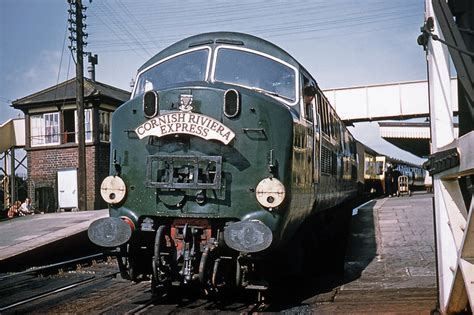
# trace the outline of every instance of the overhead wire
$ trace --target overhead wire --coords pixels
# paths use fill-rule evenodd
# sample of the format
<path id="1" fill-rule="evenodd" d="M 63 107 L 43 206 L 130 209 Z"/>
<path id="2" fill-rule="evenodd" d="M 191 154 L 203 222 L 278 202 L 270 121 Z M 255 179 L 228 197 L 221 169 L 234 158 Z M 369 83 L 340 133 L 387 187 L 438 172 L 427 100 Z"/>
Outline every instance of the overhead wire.
<path id="1" fill-rule="evenodd" d="M 66 23 L 66 26 L 64 34 L 63 43 L 59 65 L 56 83 L 56 88 L 54 94 L 54 99 L 56 99 L 57 92 L 59 83 L 62 66 L 63 56 L 64 56 L 64 52 L 66 45 L 67 36 L 68 30 L 68 23 Z"/>
<path id="2" fill-rule="evenodd" d="M 395 30 L 409 26 L 406 22 L 401 24 L 393 24 L 389 26 L 382 27 L 376 28 L 378 29 L 366 30 L 352 31 L 340 33 L 337 34 L 337 37 L 350 37 L 355 35 L 366 34 L 371 34 L 380 32 L 384 32 L 387 30 Z M 321 39 L 325 38 L 334 37 L 334 35 L 332 34 L 328 34 L 324 35 L 321 35 L 307 36 L 300 38 L 301 37 L 296 38 L 296 37 L 286 39 L 286 41 L 292 42 L 295 41 L 310 40 L 317 39 Z M 419 26 L 419 22 L 415 22 L 412 26 L 415 27 Z"/>
<path id="3" fill-rule="evenodd" d="M 383 20 L 373 20 L 363 21 L 367 18 L 348 20 L 347 19 L 346 24 L 341 24 L 335 25 L 333 23 L 324 23 L 314 24 L 312 29 L 288 28 L 282 28 L 276 31 L 264 29 L 258 30 L 257 29 L 252 33 L 260 35 L 265 35 L 265 37 L 282 37 L 305 34 L 314 32 L 319 33 L 325 31 L 341 29 L 350 27 L 368 25 L 384 21 L 402 20 L 407 19 L 418 16 L 417 14 L 409 14 L 411 15 L 398 16 L 394 16 L 390 17 L 388 14 Z M 160 38 L 161 42 L 176 40 L 183 37 L 192 35 L 194 33 L 182 33 Z M 120 43 L 116 43 L 108 41 L 102 43 L 98 43 L 97 47 L 109 46 L 112 44 L 120 45 Z M 318 25 L 333 25 L 335 26 L 326 27 L 322 27 Z M 149 44 L 145 42 L 144 44 Z M 315 29 L 313 28 L 318 27 Z"/>
<path id="4" fill-rule="evenodd" d="M 143 33 L 150 41 L 154 42 L 153 36 L 149 33 L 148 29 L 143 26 L 141 22 L 137 19 L 133 13 L 129 11 L 127 7 L 125 6 L 121 0 L 117 0 L 117 2 L 124 10 L 127 16 L 128 16 L 133 20 L 135 24 Z"/>
<path id="5" fill-rule="evenodd" d="M 112 23 L 127 34 L 131 38 L 136 41 L 141 48 L 148 54 L 148 57 L 152 55 L 152 53 L 142 44 L 140 39 L 131 32 L 129 28 L 124 26 L 123 23 L 123 18 L 122 20 L 118 19 L 118 15 L 121 15 L 115 10 L 114 6 L 108 6 L 106 2 L 104 2 L 100 4 L 105 6 L 104 7 L 104 8 L 110 10 L 111 14 L 110 16 L 111 18 Z"/>
<path id="6" fill-rule="evenodd" d="M 198 13 L 194 13 L 189 16 L 190 20 L 185 14 L 181 14 L 178 19 L 169 12 L 162 12 L 161 16 L 153 13 L 153 23 L 147 26 L 152 29 L 156 28 L 163 32 L 169 30 L 175 30 L 182 26 L 186 27 L 191 22 L 197 19 L 199 22 L 199 26 L 206 25 L 218 26 L 223 25 L 228 25 L 233 22 L 241 23 L 247 20 L 254 20 L 256 23 L 262 21 L 263 25 L 267 27 L 271 27 L 281 25 L 281 18 L 285 16 L 285 26 L 290 26 L 290 21 L 301 26 L 318 19 L 315 14 L 311 14 L 311 6 L 306 13 L 308 17 L 302 20 L 300 15 L 296 13 L 301 13 L 301 8 L 295 8 L 294 6 L 289 9 L 285 7 L 274 7 L 271 12 L 265 12 L 264 19 L 260 13 L 255 14 L 256 10 L 243 11 L 241 15 L 233 11 L 230 19 L 226 16 L 215 13 L 214 8 L 208 9 L 204 12 L 211 12 L 216 15 L 216 18 L 206 20 L 206 15 Z M 347 14 L 338 13 L 333 15 L 339 17 L 360 14 L 374 13 L 383 10 L 397 9 L 400 6 L 392 6 L 392 7 L 372 9 L 372 10 L 361 10 Z M 281 17 L 274 23 L 268 23 L 269 20 L 274 21 L 271 17 Z M 321 12 L 326 12 L 318 7 L 317 14 L 324 16 Z M 142 21 L 144 16 L 140 15 Z M 329 10 L 334 10 L 331 6 Z M 293 9 L 295 14 L 291 14 Z M 183 19 L 187 23 L 182 23 Z M 404 9 L 411 9 L 409 7 Z M 127 23 L 125 20 L 123 23 Z"/>
<path id="7" fill-rule="evenodd" d="M 293 2 L 284 2 L 276 3 L 273 1 L 267 1 L 260 3 L 254 1 L 247 3 L 240 1 L 239 2 L 214 4 L 216 3 L 206 5 L 201 2 L 191 5 L 188 3 L 184 4 L 184 2 L 175 2 L 170 6 L 164 6 L 155 2 L 151 3 L 144 8 L 144 10 L 140 10 L 140 2 L 133 2 L 135 10 L 144 12 L 143 16 L 153 15 L 155 11 L 164 12 L 168 15 L 168 19 L 172 19 L 177 13 L 178 18 L 182 16 L 196 15 L 197 16 L 217 12 L 227 12 L 237 17 L 236 13 L 244 11 L 254 12 L 257 11 L 263 11 L 267 13 L 270 13 L 277 8 L 282 6 L 295 9 L 299 7 Z M 320 6 L 322 5 L 315 2 L 309 3 L 305 4 L 310 7 L 316 5 Z"/>
<path id="8" fill-rule="evenodd" d="M 366 25 L 379 22 L 378 20 L 374 20 L 366 22 L 360 22 L 364 19 L 360 19 L 357 21 L 347 21 L 353 23 L 341 25 L 336 25 L 338 26 L 328 28 L 326 27 L 314 29 L 284 28 L 276 30 L 259 29 L 255 29 L 253 33 L 257 33 L 270 35 L 275 36 L 302 34 L 315 31 L 320 32 L 323 30 L 342 28 L 349 26 L 353 26 Z M 176 34 L 171 36 L 161 37 L 159 41 L 167 41 L 186 36 L 193 33 L 188 33 Z M 388 20 L 405 19 L 417 15 L 411 15 L 407 16 L 395 17 L 388 18 Z M 96 44 L 99 46 L 107 46 L 115 42 L 107 41 Z M 324 26 L 324 23 L 320 24 Z M 317 27 L 315 24 L 313 27 Z M 119 43 L 115 43 L 115 44 L 119 45 Z"/>
<path id="9" fill-rule="evenodd" d="M 135 2 L 127 2 L 127 7 L 119 0 L 119 9 L 106 12 L 102 9 L 102 16 L 107 18 L 107 22 L 95 15 L 102 26 L 97 25 L 97 38 L 90 41 L 91 45 L 103 52 L 138 50 L 147 51 L 158 48 L 171 42 L 197 33 L 214 30 L 237 23 L 244 24 L 238 31 L 245 30 L 254 34 L 270 38 L 289 38 L 294 41 L 294 36 L 309 38 L 320 38 L 324 36 L 340 36 L 341 32 L 333 35 L 329 35 L 328 32 L 345 28 L 363 27 L 387 21 L 393 21 L 421 16 L 416 14 L 406 14 L 416 10 L 420 4 L 411 2 L 398 11 L 399 6 L 387 6 L 368 9 L 360 8 L 356 11 L 352 10 L 327 18 L 327 14 L 321 14 L 321 18 L 315 18 L 305 10 L 293 4 L 281 6 L 266 2 L 259 4 L 252 3 L 234 4 L 231 8 L 240 8 L 245 14 L 238 14 L 234 11 L 226 4 L 213 6 L 211 9 L 196 2 L 194 7 L 188 5 L 183 13 L 182 3 L 169 2 L 167 7 L 160 5 L 148 5 Z M 100 36 L 104 30 L 104 26 L 109 29 L 120 28 L 126 28 L 129 33 L 137 31 L 136 35 L 120 36 L 117 32 L 113 32 L 120 40 L 110 39 L 110 32 L 108 40 Z M 304 4 L 313 10 L 317 7 L 320 12 L 334 12 L 334 7 L 318 3 Z M 139 21 L 146 21 L 145 14 L 140 14 L 139 7 L 146 9 L 147 15 L 155 18 L 151 23 Z M 296 21 L 292 20 L 281 27 L 281 19 L 275 17 L 287 17 L 296 16 Z M 264 10 L 268 6 L 272 6 L 273 10 L 261 18 L 258 10 Z M 215 15 L 217 18 L 207 21 L 199 20 L 205 12 L 209 15 Z M 223 16 L 218 14 L 218 9 L 231 11 Z M 117 15 L 115 19 L 107 16 L 113 13 Z M 354 5 L 348 4 L 347 8 L 354 9 Z M 119 16 L 121 17 L 120 25 L 116 24 Z M 256 23 L 241 23 L 244 21 L 253 21 Z M 373 29 L 386 29 L 379 26 Z M 291 14 L 299 11 L 301 15 Z M 159 36 L 153 36 L 156 30 Z M 172 12 L 180 13 L 177 17 Z M 312 33 L 320 33 L 311 37 Z M 192 15 L 185 15 L 190 11 Z M 306 17 L 299 21 L 303 15 Z M 112 23 L 112 28 L 108 23 Z M 124 45 L 129 47 L 124 49 Z"/>
<path id="10" fill-rule="evenodd" d="M 285 41 L 290 42 L 319 39 L 339 37 L 350 37 L 356 35 L 369 34 L 373 34 L 381 32 L 385 32 L 388 30 L 396 30 L 404 28 L 410 25 L 406 23 L 399 24 L 393 24 L 389 26 L 379 27 L 375 29 L 369 30 L 364 30 L 354 31 L 352 30 L 348 32 L 341 32 L 336 35 L 332 34 L 310 35 L 302 37 L 293 37 L 285 38 Z M 106 49 L 100 51 L 103 53 L 125 52 L 132 50 L 129 48 L 115 48 L 113 49 Z M 411 24 L 414 28 L 419 26 L 419 22 L 415 22 Z M 273 36 L 275 37 L 268 36 L 268 38 L 278 38 L 278 36 Z"/>
<path id="11" fill-rule="evenodd" d="M 302 34 L 309 33 L 317 31 L 323 31 L 332 30 L 350 27 L 355 26 L 367 25 L 375 23 L 381 22 L 381 20 L 374 20 L 364 21 L 364 18 L 359 20 L 355 20 L 343 25 L 338 25 L 326 27 L 318 27 L 318 29 L 313 29 L 313 28 L 294 31 L 279 32 L 275 35 L 270 34 L 268 33 L 264 33 L 269 37 L 273 36 L 278 36 L 278 37 L 286 35 L 291 36 L 297 34 Z M 406 16 L 398 17 L 384 17 L 383 21 L 389 21 L 393 20 L 404 19 L 419 16 L 418 14 L 411 14 Z"/>
<path id="12" fill-rule="evenodd" d="M 355 25 L 369 25 L 375 22 L 357 22 L 357 24 L 348 24 L 340 26 L 332 26 L 320 28 L 317 30 L 296 30 L 291 32 L 271 34 L 272 33 L 259 33 L 255 32 L 256 35 L 263 36 L 267 38 L 288 38 L 293 41 L 294 40 L 298 40 L 316 38 L 322 38 L 334 36 L 338 36 L 343 33 L 331 34 L 326 31 L 331 31 L 348 28 Z M 391 27 L 380 27 L 370 30 L 366 30 L 358 31 L 359 34 L 372 32 L 389 29 Z M 192 35 L 192 33 L 187 34 L 180 34 L 183 36 L 177 36 L 166 38 L 162 38 L 163 41 L 170 41 L 177 40 L 180 38 Z M 417 15 L 412 15 L 404 17 L 394 17 L 385 19 L 388 21 L 402 21 L 406 19 L 410 18 Z M 353 29 L 342 32 L 345 34 L 352 34 L 356 32 Z M 304 36 L 304 39 L 300 36 L 295 37 L 295 35 L 304 35 L 309 34 L 319 34 L 317 35 L 309 36 Z M 126 51 L 129 49 L 119 49 L 122 51 Z"/>
<path id="13" fill-rule="evenodd" d="M 102 18 L 99 11 L 99 14 L 90 13 L 90 16 L 97 18 L 99 21 L 115 35 L 116 35 L 119 40 L 120 38 L 121 45 L 127 45 L 130 49 L 130 50 L 135 52 L 140 58 L 146 58 L 147 56 L 142 55 L 141 51 L 138 50 L 130 45 L 127 41 L 122 39 L 122 34 L 118 32 L 112 27 L 104 20 Z M 98 10 L 102 11 L 102 8 L 98 5 L 94 7 L 98 8 Z M 93 43 L 92 42 L 89 38 L 89 43 Z"/>
<path id="14" fill-rule="evenodd" d="M 9 98 L 0 96 L 0 101 L 6 104 L 9 104 L 14 101 Z"/>

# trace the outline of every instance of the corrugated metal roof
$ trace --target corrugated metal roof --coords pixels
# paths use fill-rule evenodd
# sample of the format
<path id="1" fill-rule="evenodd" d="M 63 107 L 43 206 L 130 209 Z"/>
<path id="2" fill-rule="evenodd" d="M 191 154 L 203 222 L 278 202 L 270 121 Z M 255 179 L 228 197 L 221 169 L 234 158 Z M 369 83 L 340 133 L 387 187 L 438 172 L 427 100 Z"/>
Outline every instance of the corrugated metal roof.
<path id="1" fill-rule="evenodd" d="M 429 127 L 406 127 L 408 126 L 400 127 L 395 127 L 380 127 L 380 134 L 382 138 L 401 138 L 430 139 L 430 131 Z"/>
<path id="2" fill-rule="evenodd" d="M 430 139 L 430 125 L 428 122 L 424 123 L 400 122 L 379 122 L 380 132 L 380 136 L 383 138 L 393 138 L 416 139 Z M 454 131 L 457 138 L 458 131 L 457 124 L 455 124 L 455 128 Z"/>

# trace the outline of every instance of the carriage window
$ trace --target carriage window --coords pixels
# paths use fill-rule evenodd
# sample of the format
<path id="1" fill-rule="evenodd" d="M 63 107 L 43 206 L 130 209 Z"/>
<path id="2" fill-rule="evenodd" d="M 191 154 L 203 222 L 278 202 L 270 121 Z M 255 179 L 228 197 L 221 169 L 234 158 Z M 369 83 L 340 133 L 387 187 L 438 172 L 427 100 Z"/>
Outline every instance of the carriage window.
<path id="1" fill-rule="evenodd" d="M 383 161 L 376 161 L 375 166 L 376 164 L 376 172 L 377 170 L 376 174 L 379 175 L 383 175 L 384 173 L 384 165 Z"/>
<path id="2" fill-rule="evenodd" d="M 264 92 L 284 99 L 291 102 L 296 102 L 296 71 L 290 67 L 282 63 L 267 57 L 250 52 L 236 49 L 220 48 L 218 51 L 215 68 L 214 80 L 253 88 L 260 89 Z"/>
<path id="3" fill-rule="evenodd" d="M 143 94 L 149 90 L 157 90 L 178 83 L 197 81 L 204 81 L 206 77 L 206 71 L 208 62 L 209 50 L 207 49 L 200 49 L 182 54 L 161 62 L 140 74 L 138 78 L 134 96 Z"/>

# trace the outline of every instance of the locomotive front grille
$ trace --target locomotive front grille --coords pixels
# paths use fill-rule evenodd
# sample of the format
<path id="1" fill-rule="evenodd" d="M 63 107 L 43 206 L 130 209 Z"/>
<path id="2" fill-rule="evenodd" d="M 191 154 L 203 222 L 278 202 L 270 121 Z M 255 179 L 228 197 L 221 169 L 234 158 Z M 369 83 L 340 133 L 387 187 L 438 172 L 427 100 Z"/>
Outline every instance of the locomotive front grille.
<path id="1" fill-rule="evenodd" d="M 221 189 L 221 184 L 222 156 L 200 156 L 154 155 L 147 157 L 147 165 L 145 186 L 149 188 L 176 189 Z"/>

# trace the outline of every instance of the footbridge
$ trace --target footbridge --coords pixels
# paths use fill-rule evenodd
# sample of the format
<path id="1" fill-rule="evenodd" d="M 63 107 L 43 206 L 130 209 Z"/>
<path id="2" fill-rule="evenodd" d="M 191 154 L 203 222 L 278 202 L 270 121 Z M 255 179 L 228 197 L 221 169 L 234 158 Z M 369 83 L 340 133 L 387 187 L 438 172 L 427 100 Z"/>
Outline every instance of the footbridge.
<path id="1" fill-rule="evenodd" d="M 330 89 L 324 90 L 325 95 L 338 114 L 340 118 L 348 123 L 353 123 L 369 121 L 394 120 L 401 120 L 405 119 L 429 116 L 428 81 L 416 81 L 362 86 Z M 446 96 L 449 97 L 453 105 L 453 112 L 457 113 L 457 78 L 451 78 L 451 87 Z"/>
<path id="2" fill-rule="evenodd" d="M 16 149 L 24 148 L 25 144 L 25 123 L 24 119 L 11 119 L 0 125 L 0 160 L 3 160 L 3 165 L 0 165 L 0 189 L 3 193 L 2 201 L 1 199 L 0 202 L 3 206 L 1 210 L 4 208 L 8 208 L 13 202 L 17 200 L 17 190 L 15 172 L 20 165 L 26 168 L 26 167 L 23 163 L 26 158 L 26 154 L 20 161 L 16 158 L 15 153 Z"/>
<path id="3" fill-rule="evenodd" d="M 389 142 L 402 149 L 421 157 L 429 155 L 430 126 L 429 121 L 429 92 L 428 81 L 417 81 L 393 83 L 331 89 L 324 90 L 324 93 L 342 120 L 349 125 L 360 122 L 397 120 L 401 122 L 379 122 L 381 137 Z M 458 114 L 457 85 L 457 79 L 453 77 L 450 81 L 450 89 L 445 92 L 445 96 L 451 100 L 453 116 Z M 426 118 L 426 121 L 409 122 L 405 120 L 414 118 Z M 457 137 L 457 124 L 453 122 L 455 127 L 455 132 Z"/>

